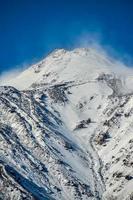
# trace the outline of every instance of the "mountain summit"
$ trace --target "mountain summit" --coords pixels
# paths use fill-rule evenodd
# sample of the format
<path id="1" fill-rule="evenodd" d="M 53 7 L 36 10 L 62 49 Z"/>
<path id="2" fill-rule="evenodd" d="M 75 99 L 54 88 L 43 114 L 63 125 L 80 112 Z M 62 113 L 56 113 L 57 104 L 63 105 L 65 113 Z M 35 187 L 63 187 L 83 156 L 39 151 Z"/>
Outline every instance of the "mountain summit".
<path id="1" fill-rule="evenodd" d="M 91 48 L 79 48 L 71 51 L 67 51 L 63 49 L 56 50 L 43 60 L 27 69 L 21 73 L 14 79 L 6 82 L 5 86 L 0 86 L 0 193 L 0 199 L 5 200 L 10 199 L 19 200 L 23 199 L 56 200 L 116 200 L 129 200 L 133 198 L 133 161 L 133 136 L 132 132 L 133 124 L 133 92 L 132 87 L 133 77 L 132 79 L 133 71 L 127 68 L 121 63 L 109 58 L 104 52 Z"/>

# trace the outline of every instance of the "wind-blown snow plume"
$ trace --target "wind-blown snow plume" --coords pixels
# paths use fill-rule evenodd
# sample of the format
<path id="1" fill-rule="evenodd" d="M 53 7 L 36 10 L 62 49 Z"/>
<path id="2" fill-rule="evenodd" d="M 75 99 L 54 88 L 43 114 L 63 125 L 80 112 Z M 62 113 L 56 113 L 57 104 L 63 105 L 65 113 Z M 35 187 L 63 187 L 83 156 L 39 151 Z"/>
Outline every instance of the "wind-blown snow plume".
<path id="1" fill-rule="evenodd" d="M 22 69 L 11 69 L 13 70 L 6 71 L 1 73 L 0 76 L 0 85 L 3 85 L 8 83 L 8 81 L 9 81 L 16 78 L 22 71 Z"/>

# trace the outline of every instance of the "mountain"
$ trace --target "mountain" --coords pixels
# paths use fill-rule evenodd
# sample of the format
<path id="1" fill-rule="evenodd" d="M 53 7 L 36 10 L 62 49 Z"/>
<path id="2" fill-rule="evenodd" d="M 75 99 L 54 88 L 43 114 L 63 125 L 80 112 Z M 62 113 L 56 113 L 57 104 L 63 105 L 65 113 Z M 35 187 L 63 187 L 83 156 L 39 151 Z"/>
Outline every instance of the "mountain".
<path id="1" fill-rule="evenodd" d="M 52 200 L 90 200 L 133 200 L 133 136 L 132 132 L 133 128 L 133 91 L 132 87 L 133 77 L 132 79 L 133 71 L 122 64 L 110 58 L 104 52 L 91 48 L 79 48 L 71 51 L 67 51 L 63 49 L 56 50 L 40 62 L 32 66 L 21 73 L 14 79 L 5 83 L 5 86 L 0 86 L 0 199 L 5 200 L 10 199 L 19 200 L 23 199 Z"/>

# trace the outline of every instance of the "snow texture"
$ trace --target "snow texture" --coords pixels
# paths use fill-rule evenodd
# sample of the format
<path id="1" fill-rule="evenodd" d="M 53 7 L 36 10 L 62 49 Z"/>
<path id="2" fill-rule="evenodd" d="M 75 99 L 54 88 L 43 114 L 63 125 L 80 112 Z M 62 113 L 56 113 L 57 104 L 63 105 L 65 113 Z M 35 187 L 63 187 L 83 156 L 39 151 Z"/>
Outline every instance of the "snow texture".
<path id="1" fill-rule="evenodd" d="M 127 68 L 121 63 L 111 59 L 104 53 L 91 48 L 83 48 L 70 51 L 62 49 L 56 50 L 43 60 L 24 71 L 14 79 L 5 83 L 6 86 L 0 86 L 0 199 L 5 200 L 9 199 L 14 200 L 28 199 L 51 200 L 90 200 L 133 200 L 133 136 L 132 132 L 133 128 L 133 91 L 132 87 L 133 77 L 132 79 L 133 71 Z"/>

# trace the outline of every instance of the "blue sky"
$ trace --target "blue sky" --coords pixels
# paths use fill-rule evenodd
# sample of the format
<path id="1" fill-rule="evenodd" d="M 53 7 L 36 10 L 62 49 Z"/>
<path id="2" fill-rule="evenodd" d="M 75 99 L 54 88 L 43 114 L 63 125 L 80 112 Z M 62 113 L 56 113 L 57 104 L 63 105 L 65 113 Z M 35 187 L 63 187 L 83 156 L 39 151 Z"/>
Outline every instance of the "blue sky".
<path id="1" fill-rule="evenodd" d="M 17 66 L 20 66 L 32 63 L 42 58 L 55 48 L 72 48 L 76 46 L 83 46 L 93 40 L 99 43 L 115 57 L 119 58 L 129 65 L 133 63 L 133 0 L 0 0 L 0 73 L 11 69 Z"/>

